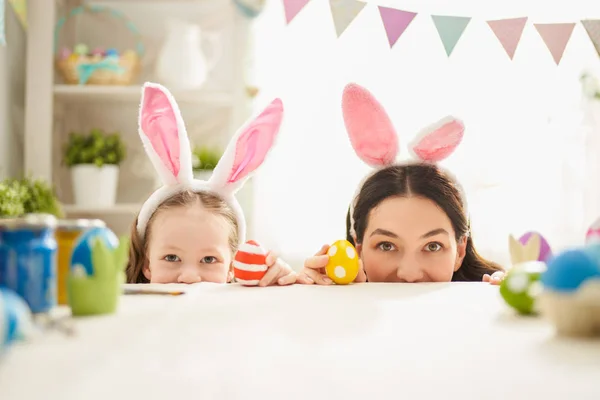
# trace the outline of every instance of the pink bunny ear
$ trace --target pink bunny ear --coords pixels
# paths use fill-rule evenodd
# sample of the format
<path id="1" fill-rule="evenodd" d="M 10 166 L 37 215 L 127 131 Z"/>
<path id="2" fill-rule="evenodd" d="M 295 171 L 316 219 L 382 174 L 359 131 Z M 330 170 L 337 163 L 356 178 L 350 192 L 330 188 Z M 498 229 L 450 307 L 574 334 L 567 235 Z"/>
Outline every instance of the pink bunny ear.
<path id="1" fill-rule="evenodd" d="M 241 187 L 246 178 L 262 164 L 273 145 L 280 128 L 283 117 L 283 102 L 279 99 L 275 99 L 255 118 L 240 129 L 233 138 L 210 178 L 209 184 L 218 191 L 225 191 L 233 193 Z"/>
<path id="2" fill-rule="evenodd" d="M 453 117 L 449 116 L 442 119 L 436 123 L 427 127 L 420 132 L 409 146 L 410 150 L 414 157 L 426 162 L 438 162 L 446 158 L 453 153 L 462 140 L 464 135 L 465 128 L 463 122 Z"/>
<path id="3" fill-rule="evenodd" d="M 395 160 L 399 150 L 399 143 L 397 135 L 392 123 L 384 108 L 370 92 L 357 84 L 351 83 L 346 86 L 343 93 L 342 108 L 345 125 L 352 145 L 356 153 L 362 161 L 371 166 L 376 168 L 392 164 Z"/>
<path id="4" fill-rule="evenodd" d="M 139 117 L 139 133 L 147 153 L 164 184 L 169 185 L 191 181 L 193 177 L 190 146 L 184 124 L 176 102 L 166 88 L 154 83 L 145 83 L 142 90 L 142 96 Z"/>

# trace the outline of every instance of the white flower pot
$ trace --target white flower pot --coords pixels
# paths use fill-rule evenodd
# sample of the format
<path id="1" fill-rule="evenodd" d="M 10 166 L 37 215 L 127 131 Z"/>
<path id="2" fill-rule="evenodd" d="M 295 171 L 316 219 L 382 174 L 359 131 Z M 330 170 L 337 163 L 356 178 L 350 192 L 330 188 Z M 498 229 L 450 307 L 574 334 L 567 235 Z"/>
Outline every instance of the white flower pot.
<path id="1" fill-rule="evenodd" d="M 119 167 L 116 165 L 105 165 L 101 167 L 90 164 L 83 164 L 71 167 L 71 172 L 74 196 L 75 202 L 78 206 L 104 208 L 114 206 L 116 202 L 116 198 L 119 174 Z"/>
<path id="2" fill-rule="evenodd" d="M 194 179 L 202 180 L 204 181 L 208 181 L 211 176 L 212 176 L 213 170 L 197 170 L 199 171 L 194 171 Z"/>

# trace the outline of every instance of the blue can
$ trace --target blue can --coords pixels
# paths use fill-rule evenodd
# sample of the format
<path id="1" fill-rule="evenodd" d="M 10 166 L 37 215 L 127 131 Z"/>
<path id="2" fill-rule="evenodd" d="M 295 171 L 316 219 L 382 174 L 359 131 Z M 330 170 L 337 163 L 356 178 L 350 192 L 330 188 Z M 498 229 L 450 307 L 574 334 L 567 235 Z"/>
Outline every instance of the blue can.
<path id="1" fill-rule="evenodd" d="M 57 299 L 56 263 L 57 245 L 55 234 L 57 222 L 56 218 L 50 215 L 42 214 L 29 214 L 18 218 L 0 219 L 0 286 L 4 286 L 12 290 L 24 299 L 33 313 L 43 313 L 47 312 L 56 305 Z"/>

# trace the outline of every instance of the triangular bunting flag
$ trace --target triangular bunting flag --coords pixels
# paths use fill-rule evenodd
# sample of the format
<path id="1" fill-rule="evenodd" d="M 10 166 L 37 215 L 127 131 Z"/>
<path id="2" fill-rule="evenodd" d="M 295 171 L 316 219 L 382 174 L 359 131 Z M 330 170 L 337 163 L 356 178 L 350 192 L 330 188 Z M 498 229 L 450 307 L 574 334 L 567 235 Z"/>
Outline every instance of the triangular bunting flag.
<path id="1" fill-rule="evenodd" d="M 338 38 L 363 9 L 366 5 L 366 3 L 355 0 L 329 0 L 331 11 L 336 32 Z"/>
<path id="2" fill-rule="evenodd" d="M 557 65 L 560 63 L 566 47 L 573 31 L 576 23 L 550 23 L 546 24 L 534 24 L 535 27 L 545 43 L 553 58 Z"/>
<path id="3" fill-rule="evenodd" d="M 444 46 L 447 56 L 451 55 L 457 43 L 471 19 L 471 17 L 450 16 L 431 15 L 441 40 Z"/>
<path id="4" fill-rule="evenodd" d="M 523 17 L 519 18 L 505 19 L 500 20 L 486 21 L 502 45 L 511 60 L 512 60 L 517 47 L 522 35 L 526 23 L 528 19 L 527 17 Z"/>
<path id="5" fill-rule="evenodd" d="M 415 17 L 417 13 L 410 12 L 387 7 L 379 6 L 380 15 L 384 26 L 390 47 L 391 49 L 404 32 Z"/>
<path id="6" fill-rule="evenodd" d="M 588 34 L 599 56 L 600 56 L 600 20 L 582 20 L 581 22 Z"/>
<path id="7" fill-rule="evenodd" d="M 310 0 L 283 0 L 284 9 L 286 18 L 286 23 L 289 24 L 306 5 Z"/>

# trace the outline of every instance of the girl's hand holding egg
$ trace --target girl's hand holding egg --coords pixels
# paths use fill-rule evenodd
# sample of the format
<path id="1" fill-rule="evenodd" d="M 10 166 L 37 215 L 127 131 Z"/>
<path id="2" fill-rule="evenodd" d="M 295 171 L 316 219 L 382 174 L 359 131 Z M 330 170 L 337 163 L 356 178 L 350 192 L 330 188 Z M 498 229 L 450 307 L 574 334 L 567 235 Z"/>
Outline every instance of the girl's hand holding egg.
<path id="1" fill-rule="evenodd" d="M 234 276 L 239 283 L 245 286 L 268 286 L 276 284 L 281 285 L 289 285 L 295 283 L 297 275 L 288 264 L 274 254 L 263 249 L 257 242 L 250 240 L 240 246 L 234 258 L 233 264 L 234 268 Z"/>

